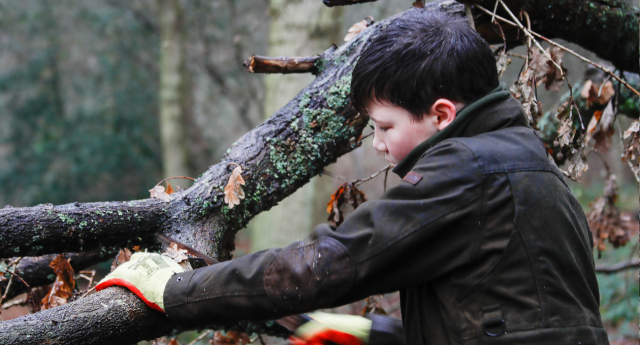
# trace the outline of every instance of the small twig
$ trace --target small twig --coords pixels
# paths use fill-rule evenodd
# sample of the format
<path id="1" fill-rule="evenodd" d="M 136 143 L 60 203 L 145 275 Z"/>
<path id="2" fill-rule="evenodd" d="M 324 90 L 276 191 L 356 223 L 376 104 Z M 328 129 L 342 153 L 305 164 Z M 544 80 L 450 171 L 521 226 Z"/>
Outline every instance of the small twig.
<path id="1" fill-rule="evenodd" d="M 334 174 L 331 172 L 325 169 L 322 169 L 324 170 L 320 173 L 326 175 L 335 179 L 341 180 L 347 182 L 349 181 L 345 178 L 341 176 Z"/>
<path id="2" fill-rule="evenodd" d="M 499 3 L 500 0 L 496 0 L 494 7 L 494 9 L 492 13 L 489 13 L 492 15 L 491 19 L 491 23 L 495 23 L 496 14 Z"/>
<path id="3" fill-rule="evenodd" d="M 385 174 L 383 186 L 383 192 L 386 192 L 387 186 L 387 181 L 389 169 L 388 168 L 385 172 Z"/>
<path id="4" fill-rule="evenodd" d="M 29 288 L 30 288 L 29 284 L 25 281 L 18 275 L 15 273 L 8 270 L 3 272 L 8 273 L 13 276 L 14 276 L 18 279 L 25 285 Z M 15 271 L 15 266 L 14 269 Z M 8 288 L 7 289 L 8 291 Z"/>
<path id="5" fill-rule="evenodd" d="M 260 334 L 258 334 L 258 338 L 260 341 L 261 345 L 266 345 Z"/>
<path id="6" fill-rule="evenodd" d="M 508 56 L 517 57 L 522 59 L 526 59 L 526 56 L 524 55 L 510 52 L 506 52 L 506 53 Z M 490 48 L 494 50 L 503 49 L 504 49 L 504 47 L 500 47 L 492 45 L 490 45 Z"/>
<path id="7" fill-rule="evenodd" d="M 603 89 L 606 83 L 611 79 L 611 75 L 608 75 L 606 79 L 602 82 L 599 88 L 597 96 L 600 97 Z"/>
<path id="8" fill-rule="evenodd" d="M 598 273 L 602 273 L 609 274 L 614 273 L 625 270 L 631 268 L 636 268 L 640 267 L 640 262 L 638 258 L 634 258 L 626 262 L 622 262 L 611 265 L 607 265 L 597 264 L 594 270 Z"/>
<path id="9" fill-rule="evenodd" d="M 607 73 L 627 87 L 627 88 L 640 97 L 640 93 L 632 87 L 626 82 L 617 76 L 607 68 L 600 65 L 582 56 L 574 51 L 543 36 L 533 31 L 530 31 L 530 34 L 539 38 L 545 41 L 550 44 L 555 46 L 577 57 L 583 61 L 589 63 Z M 519 25 L 511 21 L 496 14 L 494 17 L 506 23 L 510 24 L 514 26 L 518 26 Z M 490 15 L 494 15 L 490 11 L 483 7 L 479 5 L 473 5 L 482 11 Z"/>
<path id="10" fill-rule="evenodd" d="M 88 290 L 81 296 L 78 298 L 82 298 L 86 296 L 91 292 L 95 290 L 95 285 L 94 287 L 89 290 Z"/>
<path id="11" fill-rule="evenodd" d="M 212 330 L 207 330 L 204 332 L 191 342 L 187 345 L 193 345 L 197 343 L 197 342 L 201 340 L 205 337 L 212 332 L 214 331 Z"/>
<path id="12" fill-rule="evenodd" d="M 470 27 L 475 31 L 476 31 L 476 29 L 473 17 L 471 10 L 471 6 L 467 3 L 464 4 L 465 8 L 465 11 L 468 22 Z"/>
<path id="13" fill-rule="evenodd" d="M 369 177 L 364 179 L 359 179 L 352 182 L 353 185 L 356 186 L 372 179 L 376 177 L 382 173 L 387 171 L 394 167 L 396 165 L 391 164 L 377 172 Z"/>
<path id="14" fill-rule="evenodd" d="M 188 179 L 194 181 L 195 181 L 195 179 L 190 177 L 184 176 L 176 176 L 172 177 L 166 178 L 157 183 L 154 187 L 159 185 L 164 182 L 171 179 L 178 179 L 176 178 Z"/>

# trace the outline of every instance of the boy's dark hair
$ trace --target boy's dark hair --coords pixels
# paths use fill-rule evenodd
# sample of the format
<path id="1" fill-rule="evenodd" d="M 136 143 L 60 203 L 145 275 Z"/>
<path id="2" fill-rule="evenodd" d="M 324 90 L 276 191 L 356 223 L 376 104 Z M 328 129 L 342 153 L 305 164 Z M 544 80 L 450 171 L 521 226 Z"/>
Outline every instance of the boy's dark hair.
<path id="1" fill-rule="evenodd" d="M 437 11 L 431 11 L 415 9 L 395 20 L 370 45 L 362 54 L 353 71 L 351 85 L 353 107 L 365 115 L 368 102 L 386 100 L 409 111 L 416 121 L 421 121 L 424 113 L 428 113 L 435 100 L 442 98 L 468 104 L 484 96 L 499 85 L 495 58 L 486 41 L 470 27 L 464 18 Z"/>

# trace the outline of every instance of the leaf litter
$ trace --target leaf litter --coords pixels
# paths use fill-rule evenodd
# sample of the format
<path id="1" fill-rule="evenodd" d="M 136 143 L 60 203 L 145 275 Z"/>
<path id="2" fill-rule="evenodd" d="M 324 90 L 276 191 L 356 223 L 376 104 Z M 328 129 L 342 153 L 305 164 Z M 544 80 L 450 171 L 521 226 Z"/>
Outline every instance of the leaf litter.
<path id="1" fill-rule="evenodd" d="M 67 303 L 69 299 L 73 296 L 73 291 L 75 287 L 74 271 L 68 260 L 61 255 L 58 255 L 49 265 L 54 271 L 56 278 L 51 288 L 45 297 L 41 301 L 41 310 L 53 308 Z"/>

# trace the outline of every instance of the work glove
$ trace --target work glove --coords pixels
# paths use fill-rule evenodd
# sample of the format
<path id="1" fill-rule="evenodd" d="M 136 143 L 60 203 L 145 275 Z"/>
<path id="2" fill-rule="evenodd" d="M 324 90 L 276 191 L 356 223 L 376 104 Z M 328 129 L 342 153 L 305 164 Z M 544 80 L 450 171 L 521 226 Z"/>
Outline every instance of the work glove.
<path id="1" fill-rule="evenodd" d="M 307 322 L 300 326 L 290 338 L 290 342 L 294 345 L 326 345 L 330 344 L 349 345 L 365 345 L 369 343 L 369 339 L 372 323 L 372 321 L 366 318 L 352 315 L 336 314 L 332 314 L 320 312 L 308 314 L 312 321 Z"/>
<path id="2" fill-rule="evenodd" d="M 164 312 L 164 307 L 163 296 L 166 284 L 175 273 L 180 273 L 185 270 L 171 258 L 154 253 L 147 253 L 139 252 L 132 255 L 129 261 L 124 263 L 119 266 L 102 280 L 99 283 L 96 287 L 97 292 L 101 290 L 114 285 L 126 287 L 134 293 L 153 309 Z"/>

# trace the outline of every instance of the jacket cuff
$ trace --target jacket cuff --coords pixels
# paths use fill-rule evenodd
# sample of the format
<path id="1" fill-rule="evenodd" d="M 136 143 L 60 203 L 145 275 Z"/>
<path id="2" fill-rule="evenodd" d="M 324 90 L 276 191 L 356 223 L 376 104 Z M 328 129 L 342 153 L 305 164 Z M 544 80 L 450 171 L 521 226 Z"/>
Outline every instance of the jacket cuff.
<path id="1" fill-rule="evenodd" d="M 188 302 L 189 290 L 188 292 L 189 283 L 196 272 L 195 270 L 175 274 L 171 277 L 165 286 L 163 297 L 165 312 L 167 316 L 175 321 L 181 319 L 177 312 L 176 308 L 173 307 L 185 304 Z"/>
<path id="2" fill-rule="evenodd" d="M 369 345 L 405 345 L 404 331 L 401 319 L 400 320 L 384 316 L 373 314 L 368 314 L 364 316 L 372 321 L 371 329 L 369 339 Z"/>

